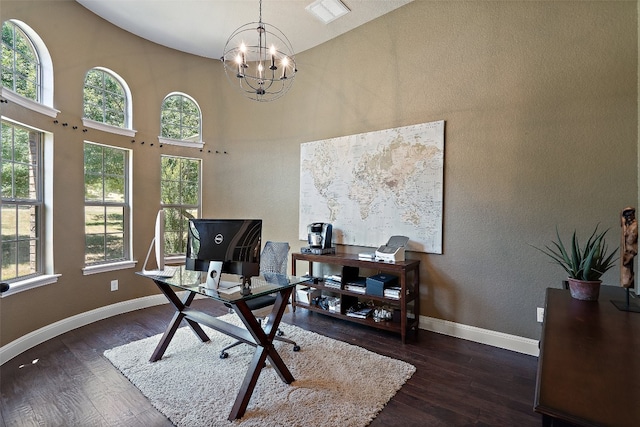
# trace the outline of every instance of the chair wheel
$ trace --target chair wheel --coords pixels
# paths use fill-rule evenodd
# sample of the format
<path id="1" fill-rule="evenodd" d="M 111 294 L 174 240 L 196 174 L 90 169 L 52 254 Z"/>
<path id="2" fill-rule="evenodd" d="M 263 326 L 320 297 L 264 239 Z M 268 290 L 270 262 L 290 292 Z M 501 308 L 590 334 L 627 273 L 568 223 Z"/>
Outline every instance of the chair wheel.
<path id="1" fill-rule="evenodd" d="M 300 346 L 296 345 L 293 347 L 293 351 L 296 352 L 300 351 L 301 347 L 300 349 Z"/>
<path id="2" fill-rule="evenodd" d="M 224 359 L 228 358 L 228 353 L 226 352 L 221 352 L 219 356 L 220 359 Z"/>

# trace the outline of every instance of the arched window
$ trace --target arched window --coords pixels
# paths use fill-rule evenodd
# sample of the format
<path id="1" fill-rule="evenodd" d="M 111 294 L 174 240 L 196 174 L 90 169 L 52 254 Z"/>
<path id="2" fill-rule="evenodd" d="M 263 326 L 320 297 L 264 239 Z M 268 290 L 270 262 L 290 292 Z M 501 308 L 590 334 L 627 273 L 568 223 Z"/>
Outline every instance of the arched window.
<path id="1" fill-rule="evenodd" d="M 45 44 L 35 31 L 23 22 L 16 20 L 7 20 L 2 23 L 2 43 L 0 69 L 1 79 L 1 90 L 2 96 L 20 105 L 50 116 L 54 118 L 59 111 L 53 110 L 53 67 L 51 58 Z"/>
<path id="2" fill-rule="evenodd" d="M 40 81 L 40 62 L 35 48 L 28 36 L 15 24 L 9 21 L 4 21 L 2 28 L 2 86 L 7 88 L 33 101 L 40 102 L 42 92 Z"/>
<path id="3" fill-rule="evenodd" d="M 101 123 L 123 129 L 131 129 L 131 108 L 130 101 L 131 97 L 128 87 L 122 78 L 113 72 L 103 68 L 93 68 L 87 72 L 84 84 L 84 97 L 83 117 L 97 123 Z"/>
<path id="4" fill-rule="evenodd" d="M 199 107 L 193 98 L 181 93 L 172 93 L 167 96 L 162 103 L 161 112 L 161 133 L 160 137 L 168 139 L 180 141 L 201 142 L 201 112 Z"/>

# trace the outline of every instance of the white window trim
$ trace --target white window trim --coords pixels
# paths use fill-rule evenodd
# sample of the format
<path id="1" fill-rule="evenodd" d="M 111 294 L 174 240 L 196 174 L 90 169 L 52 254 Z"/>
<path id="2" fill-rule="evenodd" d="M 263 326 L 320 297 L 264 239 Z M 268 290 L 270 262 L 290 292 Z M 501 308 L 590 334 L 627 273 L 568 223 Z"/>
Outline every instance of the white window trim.
<path id="1" fill-rule="evenodd" d="M 127 129 L 95 121 L 87 118 L 82 119 L 84 126 L 90 128 L 101 131 L 130 137 L 135 137 L 137 131 L 132 129 Z"/>
<path id="2" fill-rule="evenodd" d="M 56 118 L 60 111 L 20 95 L 4 87 L 0 87 L 0 95 L 4 98 L 11 102 L 35 112 L 54 118 Z"/>
<path id="3" fill-rule="evenodd" d="M 87 266 L 82 269 L 83 275 L 89 275 L 113 271 L 135 268 L 137 261 L 125 260 L 127 261 L 122 261 L 110 263 L 98 264 Z"/>
<path id="4" fill-rule="evenodd" d="M 4 293 L 0 294 L 0 298 L 4 298 L 9 296 L 15 294 L 28 290 L 47 285 L 52 284 L 57 282 L 61 274 L 45 274 L 43 275 L 38 275 L 38 276 L 14 282 L 9 282 L 10 286 L 9 290 L 5 291 Z"/>
<path id="5" fill-rule="evenodd" d="M 163 144 L 179 146 L 190 148 L 194 148 L 203 149 L 205 142 L 197 142 L 193 141 L 181 140 L 174 139 L 158 136 L 158 140 L 159 144 Z"/>

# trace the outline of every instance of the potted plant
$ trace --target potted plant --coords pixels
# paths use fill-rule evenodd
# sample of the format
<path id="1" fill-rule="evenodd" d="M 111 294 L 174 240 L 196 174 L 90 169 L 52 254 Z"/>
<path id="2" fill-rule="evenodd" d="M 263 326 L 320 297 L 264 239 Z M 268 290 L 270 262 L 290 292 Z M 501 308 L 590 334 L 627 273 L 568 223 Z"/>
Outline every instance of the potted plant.
<path id="1" fill-rule="evenodd" d="M 616 264 L 617 258 L 614 257 L 618 249 L 609 252 L 604 238 L 609 229 L 598 233 L 598 225 L 582 248 L 574 231 L 569 248 L 563 243 L 556 226 L 557 241 L 552 242 L 552 246 L 547 246 L 543 249 L 533 246 L 549 257 L 566 271 L 568 275 L 569 287 L 572 297 L 582 300 L 598 300 L 602 275 Z"/>

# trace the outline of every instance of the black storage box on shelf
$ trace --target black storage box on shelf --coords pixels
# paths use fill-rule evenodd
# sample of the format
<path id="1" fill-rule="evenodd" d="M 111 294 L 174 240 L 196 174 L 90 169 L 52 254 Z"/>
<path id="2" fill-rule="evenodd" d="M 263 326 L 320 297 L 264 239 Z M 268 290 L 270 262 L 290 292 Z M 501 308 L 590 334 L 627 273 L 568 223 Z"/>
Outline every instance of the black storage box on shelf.
<path id="1" fill-rule="evenodd" d="M 398 277 L 393 275 L 385 274 L 377 274 L 366 279 L 366 294 L 368 295 L 384 297 L 384 290 L 386 287 L 397 286 L 398 281 Z"/>

